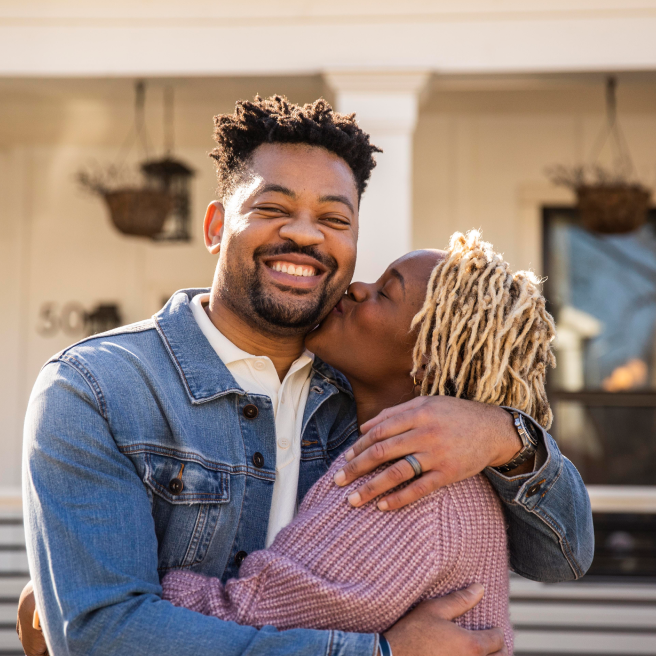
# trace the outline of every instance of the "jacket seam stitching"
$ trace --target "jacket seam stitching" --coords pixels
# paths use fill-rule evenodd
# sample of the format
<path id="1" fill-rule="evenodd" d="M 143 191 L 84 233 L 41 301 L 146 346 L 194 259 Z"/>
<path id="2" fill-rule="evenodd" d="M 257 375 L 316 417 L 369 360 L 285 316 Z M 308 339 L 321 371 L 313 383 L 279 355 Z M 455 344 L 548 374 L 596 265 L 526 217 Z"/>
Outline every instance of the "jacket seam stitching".
<path id="1" fill-rule="evenodd" d="M 558 538 L 561 550 L 574 574 L 577 579 L 582 576 L 582 572 L 575 559 L 569 543 L 564 534 L 559 531 L 556 523 L 550 515 L 540 508 L 541 503 L 537 503 L 532 510 L 533 514 L 541 519 L 544 523 L 548 525 Z M 557 473 L 545 492 L 545 496 L 551 490 L 559 479 L 564 469 L 564 463 L 561 457 Z"/>
<path id="2" fill-rule="evenodd" d="M 358 425 L 356 420 L 349 425 L 344 431 L 341 437 L 335 440 L 328 441 L 326 445 L 326 450 L 331 451 L 337 448 L 350 438 L 352 434 L 358 430 Z"/>
<path id="3" fill-rule="evenodd" d="M 584 574 L 575 559 L 568 541 L 565 536 L 560 534 L 560 533 L 556 528 L 555 523 L 551 517 L 546 513 L 538 509 L 533 513 L 550 527 L 553 532 L 557 535 L 561 549 L 566 559 L 577 580 Z"/>
<path id="4" fill-rule="evenodd" d="M 187 392 L 191 399 L 195 399 L 195 398 L 192 392 L 185 374 L 173 350 L 168 339 L 156 317 L 154 317 L 154 322 L 157 328 L 157 331 L 165 343 L 165 347 L 171 357 L 174 361 L 177 369 L 182 379 Z"/>
<path id="5" fill-rule="evenodd" d="M 246 488 L 241 496 L 241 500 L 237 522 L 229 552 L 231 558 L 234 551 L 240 530 L 241 521 L 242 513 L 243 515 L 244 502 L 246 495 Z M 245 462 L 246 460 L 246 446 L 243 433 L 242 422 L 238 419 L 239 433 L 241 437 Z M 236 411 L 236 416 L 239 416 Z M 275 474 L 274 476 L 274 483 L 275 481 Z"/>
<path id="6" fill-rule="evenodd" d="M 332 629 L 329 633 L 329 639 L 326 654 L 329 656 L 331 655 L 333 650 L 334 632 Z"/>
<path id="7" fill-rule="evenodd" d="M 322 406 L 334 395 L 332 391 L 329 390 L 329 394 L 320 400 L 312 412 L 303 422 L 301 428 L 301 436 L 304 435 L 310 422 L 315 416 Z M 307 408 L 307 401 L 306 406 Z M 309 394 L 308 397 L 309 400 Z"/>
<path id="8" fill-rule="evenodd" d="M 140 323 L 144 324 L 143 326 L 135 327 L 135 324 L 129 324 L 125 326 L 101 333 L 91 335 L 82 339 L 61 351 L 61 355 L 67 355 L 68 352 L 80 345 L 92 340 L 102 338 L 108 336 L 133 334 L 150 330 L 157 330 L 153 324 L 145 325 L 154 320 L 152 319 L 146 319 L 141 322 L 137 322 L 137 326 Z M 56 361 L 56 356 L 49 361 L 47 362 L 52 362 Z"/>
<path id="9" fill-rule="evenodd" d="M 183 559 L 183 563 L 187 563 L 191 566 L 195 563 L 203 532 L 207 523 L 207 512 L 203 512 L 206 506 L 201 506 L 198 511 L 193 533 L 189 542 L 185 555 Z M 191 552 L 193 547 L 193 555 Z"/>
<path id="10" fill-rule="evenodd" d="M 268 474 L 260 470 L 256 472 L 247 465 L 229 465 L 207 460 L 193 453 L 180 451 L 146 443 L 139 443 L 129 446 L 119 446 L 119 451 L 126 455 L 140 453 L 153 454 L 173 457 L 194 462 L 210 470 L 227 474 L 243 474 L 264 480 L 270 481 L 275 479 L 275 473 Z"/>
<path id="11" fill-rule="evenodd" d="M 94 376 L 73 356 L 64 353 L 58 360 L 64 364 L 67 364 L 79 374 L 85 381 L 93 393 L 101 415 L 106 421 L 108 420 L 106 403 L 100 387 Z"/>

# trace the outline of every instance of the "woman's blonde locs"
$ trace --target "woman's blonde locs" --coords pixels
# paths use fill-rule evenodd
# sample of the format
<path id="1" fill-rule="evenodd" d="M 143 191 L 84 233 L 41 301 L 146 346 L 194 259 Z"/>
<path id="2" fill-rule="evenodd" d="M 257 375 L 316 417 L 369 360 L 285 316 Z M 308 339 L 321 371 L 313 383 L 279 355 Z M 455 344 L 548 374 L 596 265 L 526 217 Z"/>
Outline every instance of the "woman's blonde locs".
<path id="1" fill-rule="evenodd" d="M 421 374 L 421 395 L 450 395 L 491 404 L 510 406 L 526 412 L 547 429 L 551 424 L 553 415 L 547 399 L 545 385 L 547 366 L 555 367 L 555 359 L 551 347 L 555 332 L 554 320 L 545 308 L 545 300 L 539 289 L 539 279 L 530 271 L 512 273 L 508 264 L 477 231 L 473 230 L 464 235 L 458 232 L 453 235 L 445 258 L 438 263 L 432 272 L 424 305 L 413 321 L 413 328 L 420 327 L 413 355 L 413 376 Z"/>

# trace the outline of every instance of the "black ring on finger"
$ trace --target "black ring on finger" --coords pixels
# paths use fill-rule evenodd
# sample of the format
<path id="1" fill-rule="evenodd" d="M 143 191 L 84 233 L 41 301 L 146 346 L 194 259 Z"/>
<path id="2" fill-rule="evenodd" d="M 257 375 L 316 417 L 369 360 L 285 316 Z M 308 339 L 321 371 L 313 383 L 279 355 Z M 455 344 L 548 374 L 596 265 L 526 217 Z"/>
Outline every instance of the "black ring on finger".
<path id="1" fill-rule="evenodd" d="M 404 458 L 411 466 L 414 472 L 414 478 L 420 477 L 423 472 L 422 466 L 418 460 L 414 455 L 409 455 L 404 457 Z"/>

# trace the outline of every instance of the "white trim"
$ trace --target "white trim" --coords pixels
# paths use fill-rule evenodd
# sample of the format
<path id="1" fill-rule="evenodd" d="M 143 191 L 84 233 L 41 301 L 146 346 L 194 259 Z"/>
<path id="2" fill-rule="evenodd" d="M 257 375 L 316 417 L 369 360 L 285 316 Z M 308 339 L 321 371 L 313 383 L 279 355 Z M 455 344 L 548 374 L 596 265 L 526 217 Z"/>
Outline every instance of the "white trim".
<path id="1" fill-rule="evenodd" d="M 636 582 L 626 579 L 616 583 L 607 583 L 582 580 L 574 582 L 558 583 L 545 583 L 527 580 L 511 572 L 510 579 L 510 596 L 511 602 L 534 599 L 551 600 L 598 600 L 602 599 L 627 602 L 656 602 L 656 586 L 652 583 Z"/>
<path id="2" fill-rule="evenodd" d="M 550 630 L 533 631 L 520 629 L 515 632 L 514 646 L 517 652 L 526 652 L 548 656 L 561 653 L 566 655 L 574 653 L 593 656 L 612 655 L 652 656 L 656 651 L 656 638 L 653 634 L 624 632 L 620 633 L 604 632 L 597 630 L 571 631 L 561 632 Z"/>
<path id="3" fill-rule="evenodd" d="M 617 486 L 589 485 L 587 487 L 591 502 L 593 512 L 607 512 L 656 513 L 656 486 Z"/>
<path id="4" fill-rule="evenodd" d="M 422 69 L 445 73 L 486 73 L 645 70 L 656 69 L 656 53 L 653 36 L 656 31 L 656 17 L 653 12 L 600 12 L 502 16 L 476 14 L 445 17 L 408 16 L 403 19 L 382 16 L 330 17 L 293 16 L 255 19 L 252 15 L 233 22 L 199 15 L 196 20 L 160 20 L 151 15 L 145 20 L 116 13 L 93 21 L 81 16 L 55 18 L 27 17 L 0 17 L 0 75 L 23 76 L 126 76 L 267 75 L 316 74 L 326 70 L 363 69 L 403 70 Z M 271 48 L 271 25 L 275 25 L 276 42 L 288 47 Z"/>

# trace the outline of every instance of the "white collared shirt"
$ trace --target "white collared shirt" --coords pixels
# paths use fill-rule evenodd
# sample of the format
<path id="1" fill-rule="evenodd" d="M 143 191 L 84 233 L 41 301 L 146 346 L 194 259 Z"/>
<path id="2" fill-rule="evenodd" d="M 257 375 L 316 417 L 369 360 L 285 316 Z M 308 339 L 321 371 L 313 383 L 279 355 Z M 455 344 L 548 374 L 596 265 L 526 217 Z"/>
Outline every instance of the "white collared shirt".
<path id="1" fill-rule="evenodd" d="M 292 521 L 296 513 L 296 504 L 301 446 L 302 422 L 311 380 L 311 368 L 314 356 L 307 350 L 294 362 L 282 382 L 270 358 L 263 356 L 254 356 L 240 349 L 219 331 L 207 315 L 203 306 L 209 302 L 209 294 L 200 294 L 193 297 L 190 308 L 199 327 L 217 354 L 241 388 L 248 393 L 265 395 L 270 398 L 274 411 L 277 446 L 276 453 L 276 473 L 266 541 L 267 548 L 281 529 Z"/>

